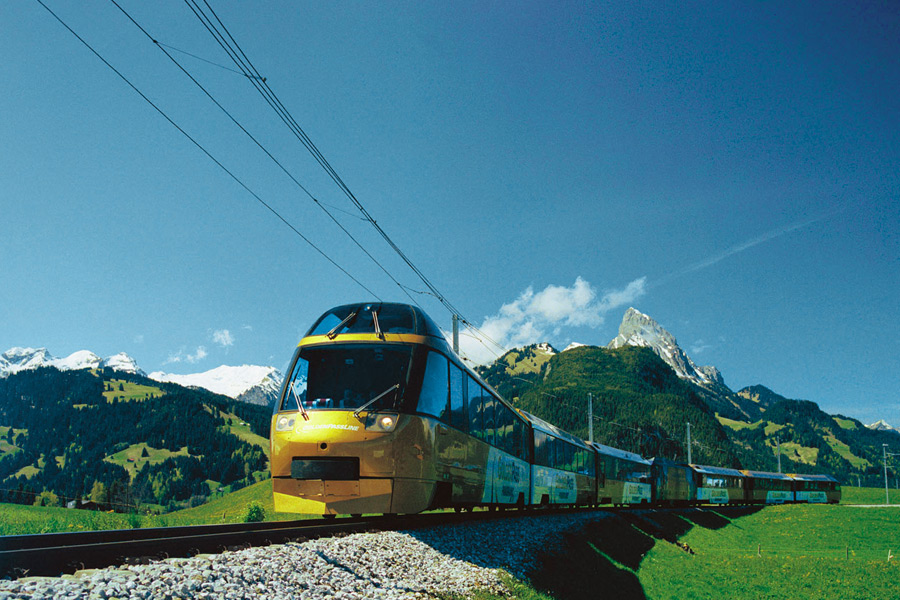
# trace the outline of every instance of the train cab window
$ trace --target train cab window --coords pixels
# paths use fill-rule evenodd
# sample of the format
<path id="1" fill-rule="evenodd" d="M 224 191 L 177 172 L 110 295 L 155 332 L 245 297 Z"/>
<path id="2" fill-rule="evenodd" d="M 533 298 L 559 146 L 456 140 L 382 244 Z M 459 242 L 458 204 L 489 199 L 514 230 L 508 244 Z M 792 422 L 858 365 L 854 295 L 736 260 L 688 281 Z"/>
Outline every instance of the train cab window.
<path id="1" fill-rule="evenodd" d="M 403 346 L 387 347 L 354 344 L 302 348 L 287 380 L 280 410 L 299 410 L 301 402 L 304 410 L 337 409 L 341 410 L 356 409 L 374 400 L 370 407 L 372 410 L 395 408 L 406 380 L 410 364 L 411 349 Z"/>
<path id="2" fill-rule="evenodd" d="M 336 335 L 348 333 L 372 333 L 376 332 L 374 312 L 378 319 L 379 330 L 386 333 L 416 333 L 415 322 L 415 316 L 410 307 L 401 305 L 396 305 L 375 303 L 370 305 L 348 305 L 334 308 L 319 319 L 306 335 Z"/>
<path id="3" fill-rule="evenodd" d="M 465 404 L 465 386 L 466 378 L 462 370 L 451 363 L 450 368 L 450 424 L 454 427 L 462 431 L 468 431 L 468 417 Z"/>
<path id="4" fill-rule="evenodd" d="M 443 421 L 448 421 L 449 414 L 448 409 L 449 394 L 448 361 L 444 356 L 436 352 L 429 352 L 418 404 L 417 412 L 434 416 Z"/>

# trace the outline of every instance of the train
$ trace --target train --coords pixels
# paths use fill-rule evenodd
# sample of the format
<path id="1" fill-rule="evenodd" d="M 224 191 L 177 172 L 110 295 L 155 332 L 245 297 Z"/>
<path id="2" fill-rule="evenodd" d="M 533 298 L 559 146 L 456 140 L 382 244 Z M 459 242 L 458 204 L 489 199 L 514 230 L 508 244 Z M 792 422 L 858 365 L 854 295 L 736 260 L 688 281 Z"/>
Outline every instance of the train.
<path id="1" fill-rule="evenodd" d="M 294 353 L 271 420 L 270 457 L 275 512 L 330 515 L 343 514 L 411 514 L 433 509 L 516 508 L 525 509 L 553 506 L 674 506 L 738 504 L 838 503 L 841 485 L 831 476 L 771 473 L 682 463 L 660 458 L 648 459 L 637 454 L 582 439 L 511 405 L 459 358 L 436 323 L 416 305 L 377 302 L 341 305 L 325 312 L 301 339 Z"/>

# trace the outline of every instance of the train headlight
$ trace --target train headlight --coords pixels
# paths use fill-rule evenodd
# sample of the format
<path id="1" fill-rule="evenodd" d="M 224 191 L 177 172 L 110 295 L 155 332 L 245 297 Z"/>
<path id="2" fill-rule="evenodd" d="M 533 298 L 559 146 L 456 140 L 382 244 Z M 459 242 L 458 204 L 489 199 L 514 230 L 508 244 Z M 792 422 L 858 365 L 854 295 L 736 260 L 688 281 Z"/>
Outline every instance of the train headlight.
<path id="1" fill-rule="evenodd" d="M 292 431 L 296 420 L 295 416 L 282 415 L 277 419 L 276 424 L 276 431 Z"/>
<path id="2" fill-rule="evenodd" d="M 396 427 L 399 415 L 395 413 L 370 413 L 366 418 L 366 430 L 376 432 L 385 432 L 385 433 L 393 431 Z"/>

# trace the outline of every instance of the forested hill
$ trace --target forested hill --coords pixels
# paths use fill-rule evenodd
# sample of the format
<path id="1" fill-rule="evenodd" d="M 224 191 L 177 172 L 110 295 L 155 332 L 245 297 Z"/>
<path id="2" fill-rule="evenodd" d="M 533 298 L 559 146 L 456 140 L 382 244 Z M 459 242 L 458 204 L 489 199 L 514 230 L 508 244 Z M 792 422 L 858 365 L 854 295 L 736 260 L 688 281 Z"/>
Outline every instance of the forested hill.
<path id="1" fill-rule="evenodd" d="M 733 394 L 755 407 L 753 420 L 738 420 L 714 413 L 716 404 L 703 400 L 703 389 L 681 378 L 648 347 L 626 346 L 614 349 L 584 346 L 553 355 L 546 360 L 536 361 L 536 348 L 515 349 L 489 366 L 478 369 L 483 378 L 515 405 L 587 439 L 588 394 L 593 394 L 594 440 L 650 457 L 664 457 L 686 461 L 686 423 L 690 422 L 693 443 L 692 460 L 696 463 L 776 472 L 780 452 L 782 472 L 830 474 L 845 484 L 879 485 L 883 480 L 883 444 L 896 445 L 896 432 L 871 430 L 855 419 L 825 413 L 814 402 L 788 399 L 762 386 L 752 386 Z M 890 465 L 887 472 L 892 481 L 898 476 Z"/>
<path id="2" fill-rule="evenodd" d="M 164 509 L 190 503 L 197 504 L 225 485 L 235 490 L 265 475 L 270 411 L 203 390 L 153 381 L 142 376 L 107 369 L 67 371 L 46 367 L 31 371 L 22 371 L 0 381 L 0 502 L 61 504 L 75 498 L 118 508 L 148 504 Z"/>
<path id="3" fill-rule="evenodd" d="M 584 439 L 588 437 L 588 394 L 593 395 L 594 435 L 595 441 L 651 457 L 655 456 L 686 460 L 686 423 L 691 422 L 694 462 L 725 466 L 740 466 L 740 459 L 722 426 L 692 386 L 682 380 L 649 348 L 628 346 L 616 349 L 582 346 L 553 356 L 536 371 L 515 371 L 503 357 L 490 367 L 481 369 L 482 377 L 516 406 L 551 422 Z"/>

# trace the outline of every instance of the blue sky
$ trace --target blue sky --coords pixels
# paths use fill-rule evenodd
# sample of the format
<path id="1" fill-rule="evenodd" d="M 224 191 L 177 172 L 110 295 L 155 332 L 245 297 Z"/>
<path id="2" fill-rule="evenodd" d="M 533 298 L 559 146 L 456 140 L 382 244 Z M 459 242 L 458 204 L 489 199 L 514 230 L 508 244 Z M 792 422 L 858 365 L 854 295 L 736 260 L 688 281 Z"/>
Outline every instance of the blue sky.
<path id="1" fill-rule="evenodd" d="M 898 160 L 900 156 L 900 12 L 889 3 L 690 3 L 284 3 L 211 3 L 267 82 L 377 222 L 464 315 L 505 346 L 531 342 L 608 344 L 626 308 L 632 305 L 667 327 L 698 364 L 715 364 L 733 389 L 760 383 L 788 397 L 812 399 L 831 412 L 900 424 L 900 260 Z M 104 356 L 124 350 L 147 371 L 198 372 L 224 364 L 284 364 L 303 331 L 328 307 L 372 297 L 278 220 L 155 111 L 36 2 L 23 0 L 0 7 L 3 94 L 0 98 L 0 282 L 0 348 L 44 345 L 57 357 L 85 348 Z M 51 8 L 151 100 L 310 240 L 384 301 L 410 299 L 150 41 L 110 2 L 47 2 Z M 122 2 L 126 10 L 235 116 L 402 284 L 420 292 L 424 286 L 365 222 L 353 215 L 353 207 L 243 77 L 208 62 L 234 67 L 184 2 L 154 3 Z M 411 292 L 426 311 L 449 329 L 450 315 L 435 299 Z M 473 359 L 491 356 L 470 338 L 463 338 Z"/>

